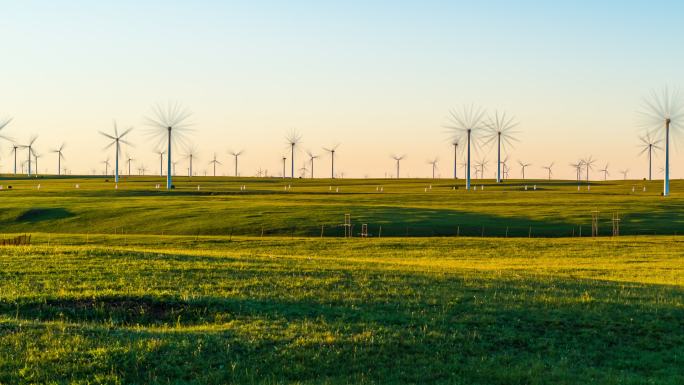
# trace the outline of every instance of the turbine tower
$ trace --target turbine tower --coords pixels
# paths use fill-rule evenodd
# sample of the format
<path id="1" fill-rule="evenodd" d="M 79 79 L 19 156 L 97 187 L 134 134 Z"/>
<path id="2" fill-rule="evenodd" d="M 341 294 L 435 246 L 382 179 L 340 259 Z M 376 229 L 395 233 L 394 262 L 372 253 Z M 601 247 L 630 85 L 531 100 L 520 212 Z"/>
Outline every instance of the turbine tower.
<path id="1" fill-rule="evenodd" d="M 522 170 L 522 179 L 525 180 L 525 171 L 526 167 L 528 167 L 532 165 L 531 163 L 525 163 L 519 160 L 518 162 Z"/>
<path id="2" fill-rule="evenodd" d="M 648 177 L 649 181 L 652 180 L 652 157 L 653 153 L 662 149 L 659 145 L 661 141 L 660 139 L 656 140 L 657 139 L 652 138 L 651 133 L 645 133 L 647 134 L 639 138 L 641 142 L 641 146 L 642 150 L 638 153 L 641 155 L 647 152 L 648 160 Z"/>
<path id="3" fill-rule="evenodd" d="M 327 148 L 323 148 L 323 150 L 330 153 L 331 155 L 331 179 L 335 179 L 334 168 L 334 161 L 335 153 L 338 147 L 339 147 L 339 143 Z"/>
<path id="4" fill-rule="evenodd" d="M 457 170 L 458 166 L 457 157 L 458 152 L 459 140 L 458 138 L 454 138 L 451 144 L 453 145 L 454 149 L 454 170 L 453 168 L 454 174 L 454 179 L 458 179 L 457 174 Z"/>
<path id="5" fill-rule="evenodd" d="M 599 171 L 604 173 L 604 181 L 606 181 L 609 174 L 608 169 L 609 164 L 607 162 L 605 166 L 605 167 Z"/>
<path id="6" fill-rule="evenodd" d="M 130 176 L 132 175 L 131 172 L 131 162 L 135 160 L 130 154 L 126 154 L 126 159 L 128 171 L 128 174 L 126 175 Z"/>
<path id="7" fill-rule="evenodd" d="M 294 155 L 295 147 L 301 142 L 302 136 L 294 129 L 285 137 L 291 150 L 291 178 L 294 179 L 294 165 L 295 159 Z"/>
<path id="8" fill-rule="evenodd" d="M 400 175 L 400 161 L 404 159 L 405 157 L 405 155 L 391 155 L 391 158 L 395 160 L 396 162 L 396 178 L 399 179 Z"/>
<path id="9" fill-rule="evenodd" d="M 115 182 L 118 183 L 119 181 L 119 156 L 121 152 L 120 144 L 132 145 L 123 139 L 123 138 L 134 129 L 131 127 L 127 129 L 119 135 L 117 124 L 114 120 L 114 131 L 113 135 L 111 135 L 101 131 L 99 131 L 100 134 L 112 140 L 112 142 L 104 148 L 105 150 L 115 145 Z"/>
<path id="10" fill-rule="evenodd" d="M 20 147 L 28 149 L 28 164 L 27 162 L 28 170 L 28 174 L 29 178 L 31 176 L 32 168 L 32 156 L 35 155 L 35 151 L 33 150 L 33 146 L 36 140 L 37 140 L 37 136 L 33 136 L 27 145 L 23 145 Z"/>
<path id="11" fill-rule="evenodd" d="M 193 176 L 193 158 L 197 158 L 197 151 L 195 147 L 191 145 L 190 144 L 187 148 L 185 156 L 186 159 L 189 159 L 189 163 L 188 176 L 191 177 Z"/>
<path id="12" fill-rule="evenodd" d="M 314 154 L 310 151 L 307 151 L 307 155 L 309 156 L 310 160 L 311 168 L 310 173 L 311 171 L 311 179 L 315 178 L 314 177 L 314 160 L 320 157 L 319 155 Z"/>
<path id="13" fill-rule="evenodd" d="M 155 150 L 155 154 L 159 155 L 160 157 L 160 177 L 164 176 L 163 175 L 163 158 L 166 153 L 166 151 L 162 149 Z"/>
<path id="14" fill-rule="evenodd" d="M 670 192 L 670 161 L 669 157 L 670 149 L 670 136 L 671 130 L 678 131 L 684 127 L 684 105 L 677 90 L 671 90 L 665 88 L 659 93 L 652 90 L 651 97 L 645 100 L 643 110 L 641 113 L 643 120 L 642 126 L 650 132 L 656 130 L 664 129 L 663 133 L 665 144 L 665 159 L 663 189 L 663 196 L 669 196 Z"/>
<path id="15" fill-rule="evenodd" d="M 190 124 L 188 120 L 192 114 L 178 103 L 169 102 L 166 106 L 159 104 L 153 109 L 154 118 L 146 118 L 147 125 L 151 127 L 150 131 L 150 135 L 157 138 L 159 142 L 158 147 L 166 140 L 167 148 L 167 178 L 166 189 L 172 189 L 172 144 L 177 143 L 183 143 L 185 139 L 185 134 L 189 129 Z"/>
<path id="16" fill-rule="evenodd" d="M 208 163 L 213 164 L 213 175 L 215 178 L 216 174 L 216 166 L 217 164 L 221 165 L 222 164 L 221 162 L 217 160 L 217 156 L 215 152 L 213 155 L 213 160 Z"/>
<path id="17" fill-rule="evenodd" d="M 496 182 L 501 184 L 501 169 L 502 165 L 501 154 L 502 147 L 509 146 L 515 139 L 513 136 L 516 132 L 512 130 L 519 125 L 518 124 L 513 117 L 508 115 L 504 112 L 495 111 L 494 115 L 489 117 L 485 123 L 485 125 L 489 131 L 489 137 L 486 142 L 496 141 L 497 151 L 497 177 Z"/>
<path id="18" fill-rule="evenodd" d="M 432 179 L 435 179 L 435 172 L 437 167 L 438 159 L 439 158 L 434 158 L 433 160 L 429 160 L 426 162 L 432 166 Z"/>
<path id="19" fill-rule="evenodd" d="M 62 143 L 59 147 L 51 151 L 51 152 L 59 154 L 57 155 L 58 159 L 58 168 L 57 166 L 58 172 L 58 176 L 61 175 L 61 160 L 64 159 L 63 150 L 65 147 L 65 143 Z"/>
<path id="20" fill-rule="evenodd" d="M 449 118 L 450 124 L 444 127 L 454 130 L 460 134 L 464 134 L 466 138 L 467 152 L 466 183 L 466 189 L 470 191 L 471 179 L 470 175 L 471 171 L 471 147 L 475 146 L 473 134 L 484 127 L 485 111 L 478 107 L 472 106 L 463 106 L 462 111 L 452 110 L 451 109 Z"/>
<path id="21" fill-rule="evenodd" d="M 552 173 L 552 169 L 554 165 L 554 162 L 553 162 L 547 166 L 543 166 L 542 168 L 547 170 L 548 172 L 548 180 L 551 180 Z"/>
<path id="22" fill-rule="evenodd" d="M 239 176 L 238 175 L 238 157 L 243 154 L 243 151 L 245 150 L 241 150 L 236 152 L 234 151 L 230 151 L 230 156 L 231 154 L 234 158 L 235 173 L 235 177 Z"/>
<path id="23" fill-rule="evenodd" d="M 582 159 L 582 163 L 586 168 L 586 182 L 589 183 L 589 173 L 593 168 L 593 166 L 596 161 L 592 156 L 590 156 L 583 160 Z"/>

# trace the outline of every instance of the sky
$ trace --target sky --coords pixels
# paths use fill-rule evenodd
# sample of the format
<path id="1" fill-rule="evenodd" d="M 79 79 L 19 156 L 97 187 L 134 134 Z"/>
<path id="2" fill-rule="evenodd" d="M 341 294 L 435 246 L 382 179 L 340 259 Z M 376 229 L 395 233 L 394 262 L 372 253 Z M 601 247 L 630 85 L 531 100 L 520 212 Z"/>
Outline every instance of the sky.
<path id="1" fill-rule="evenodd" d="M 597 159 L 597 170 L 609 163 L 609 177 L 621 179 L 620 170 L 629 169 L 629 178 L 643 178 L 647 172 L 646 157 L 638 157 L 639 111 L 651 90 L 684 86 L 684 2 L 680 1 L 344 1 L 110 1 L 2 1 L 0 95 L 0 116 L 14 119 L 2 132 L 21 144 L 36 134 L 40 172 L 56 173 L 58 157 L 49 151 L 66 142 L 64 165 L 72 174 L 102 172 L 102 161 L 115 155 L 100 131 L 111 132 L 114 119 L 122 127 L 134 127 L 129 138 L 134 146 L 122 150 L 134 157 L 133 170 L 145 165 L 149 174 L 159 170 L 159 160 L 145 120 L 157 103 L 178 102 L 193 112 L 189 139 L 199 152 L 192 168 L 199 174 L 210 172 L 214 152 L 222 163 L 216 174 L 232 174 L 234 165 L 227 151 L 245 149 L 239 163 L 241 175 L 254 175 L 259 168 L 275 176 L 282 174 L 282 156 L 289 152 L 284 136 L 294 128 L 303 136 L 295 159 L 296 168 L 303 167 L 308 149 L 323 156 L 315 161 L 316 177 L 330 175 L 330 159 L 321 148 L 340 143 L 335 161 L 338 177 L 394 177 L 395 165 L 390 154 L 407 154 L 401 165 L 401 177 L 431 177 L 430 159 L 439 158 L 437 176 L 453 177 L 453 156 L 447 118 L 450 110 L 472 104 L 514 115 L 519 123 L 515 144 L 504 151 L 515 165 L 518 160 L 533 164 L 525 171 L 528 177 L 546 177 L 544 166 L 554 161 L 553 177 L 573 179 L 576 172 L 567 164 L 590 155 Z M 684 154 L 681 150 L 681 136 L 674 132 L 671 174 L 675 178 L 684 178 Z M 485 177 L 494 177 L 496 150 L 490 145 L 478 147 L 473 158 L 490 162 Z M 0 142 L 0 171 L 10 172 L 13 166 L 10 141 Z M 179 174 L 188 167 L 181 147 L 175 151 Z M 663 162 L 663 156 L 655 157 L 654 176 Z M 520 177 L 520 167 L 513 166 L 510 177 Z M 600 171 L 593 171 L 590 178 L 601 179 Z"/>

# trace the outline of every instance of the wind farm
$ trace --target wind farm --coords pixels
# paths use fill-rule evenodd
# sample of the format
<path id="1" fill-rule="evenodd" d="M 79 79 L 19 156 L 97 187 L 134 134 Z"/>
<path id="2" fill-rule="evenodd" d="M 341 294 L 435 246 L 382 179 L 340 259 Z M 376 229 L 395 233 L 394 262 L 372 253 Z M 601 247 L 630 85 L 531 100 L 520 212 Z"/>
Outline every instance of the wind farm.
<path id="1" fill-rule="evenodd" d="M 134 2 L 8 2 L 3 5 L 3 69 L 0 81 L 0 384 L 208 384 L 350 384 L 507 385 L 511 384 L 620 385 L 684 383 L 684 185 L 682 61 L 684 3 L 660 1 L 607 4 L 600 2 L 397 2 L 388 7 L 371 2 L 165 2 Z"/>

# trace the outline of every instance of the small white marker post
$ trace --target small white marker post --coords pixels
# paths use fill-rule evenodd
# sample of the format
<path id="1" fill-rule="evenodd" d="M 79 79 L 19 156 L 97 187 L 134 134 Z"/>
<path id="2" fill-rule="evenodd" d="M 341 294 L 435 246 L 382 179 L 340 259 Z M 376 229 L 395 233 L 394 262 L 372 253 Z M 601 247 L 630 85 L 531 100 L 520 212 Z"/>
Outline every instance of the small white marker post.
<path id="1" fill-rule="evenodd" d="M 533 187 L 533 189 L 535 192 L 537 188 L 536 183 Z"/>
<path id="2" fill-rule="evenodd" d="M 646 192 L 646 186 L 643 187 L 643 192 Z"/>
<path id="3" fill-rule="evenodd" d="M 524 190 L 527 191 L 528 190 L 528 186 L 526 185 L 525 184 Z"/>
<path id="4" fill-rule="evenodd" d="M 383 188 L 382 186 L 380 191 L 383 192 L 384 192 L 384 186 Z"/>
<path id="5" fill-rule="evenodd" d="M 197 185 L 197 191 L 200 191 L 200 185 Z"/>
<path id="6" fill-rule="evenodd" d="M 115 189 L 118 190 L 118 184 L 115 184 Z"/>

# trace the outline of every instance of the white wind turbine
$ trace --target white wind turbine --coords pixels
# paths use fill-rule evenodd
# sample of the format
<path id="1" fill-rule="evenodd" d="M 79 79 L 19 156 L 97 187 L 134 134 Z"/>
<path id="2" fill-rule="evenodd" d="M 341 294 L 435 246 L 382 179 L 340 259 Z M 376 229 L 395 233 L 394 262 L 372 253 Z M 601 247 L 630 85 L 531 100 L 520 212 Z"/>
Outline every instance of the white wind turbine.
<path id="1" fill-rule="evenodd" d="M 548 180 L 551 180 L 552 173 L 552 169 L 554 165 L 554 161 L 547 166 L 543 166 L 542 168 L 548 171 Z"/>
<path id="2" fill-rule="evenodd" d="M 294 128 L 286 137 L 287 142 L 290 147 L 291 151 L 291 178 L 294 178 L 294 165 L 295 159 L 294 155 L 295 153 L 295 147 L 301 142 L 302 136 Z"/>
<path id="3" fill-rule="evenodd" d="M 236 177 L 238 176 L 238 160 L 239 156 L 243 154 L 244 150 L 240 150 L 241 151 L 231 151 L 229 152 L 234 158 L 235 178 Z"/>
<path id="4" fill-rule="evenodd" d="M 504 112 L 495 111 L 494 115 L 487 118 L 485 125 L 489 131 L 489 137 L 486 142 L 496 141 L 497 151 L 497 177 L 496 182 L 501 184 L 501 169 L 502 165 L 501 154 L 502 147 L 510 146 L 516 139 L 512 136 L 516 133 L 514 130 L 518 125 L 514 118 Z"/>
<path id="5" fill-rule="evenodd" d="M 320 157 L 319 156 L 319 155 L 314 154 L 310 151 L 307 151 L 307 155 L 309 156 L 310 160 L 310 164 L 311 168 L 310 173 L 311 171 L 311 179 L 315 178 L 314 177 L 314 160 Z"/>
<path id="6" fill-rule="evenodd" d="M 471 180 L 470 176 L 471 168 L 471 147 L 475 145 L 473 134 L 484 127 L 485 127 L 484 120 L 486 113 L 483 109 L 472 105 L 470 106 L 464 106 L 461 111 L 451 110 L 449 118 L 450 123 L 444 127 L 454 130 L 458 133 L 464 135 L 466 140 L 467 162 L 468 166 L 466 168 L 466 189 L 470 191 Z"/>
<path id="7" fill-rule="evenodd" d="M 396 178 L 399 179 L 400 175 L 400 161 L 404 159 L 405 157 L 405 155 L 391 155 L 391 158 L 395 160 L 396 162 Z"/>
<path id="8" fill-rule="evenodd" d="M 52 152 L 57 154 L 58 160 L 58 166 L 57 168 L 58 172 L 57 176 L 61 175 L 61 160 L 65 158 L 63 154 L 63 151 L 65 147 L 65 143 L 62 143 L 59 147 L 51 151 Z"/>
<path id="9" fill-rule="evenodd" d="M 217 163 L 219 165 L 223 164 L 221 162 L 217 160 L 217 155 L 215 152 L 213 155 L 213 158 L 209 163 L 213 165 L 213 175 L 215 178 L 216 174 L 216 167 Z"/>
<path id="10" fill-rule="evenodd" d="M 647 134 L 639 138 L 641 142 L 641 146 L 642 150 L 638 153 L 641 155 L 647 152 L 648 160 L 648 177 L 649 181 L 652 180 L 652 157 L 654 153 L 662 149 L 659 145 L 662 140 L 652 138 L 651 133 L 645 133 Z"/>
<path id="11" fill-rule="evenodd" d="M 114 120 L 114 131 L 113 135 L 111 135 L 101 131 L 99 131 L 100 134 L 112 140 L 112 142 L 104 148 L 105 150 L 115 145 L 115 182 L 119 183 L 119 156 L 121 152 L 120 144 L 132 145 L 123 139 L 125 136 L 133 130 L 133 127 L 130 127 L 120 134 L 119 135 L 117 124 Z"/>
<path id="12" fill-rule="evenodd" d="M 146 119 L 147 125 L 151 127 L 150 135 L 157 138 L 159 142 L 157 148 L 166 141 L 167 149 L 167 179 L 166 188 L 171 189 L 173 185 L 172 182 L 172 145 L 175 143 L 184 144 L 185 131 L 189 131 L 189 120 L 191 113 L 179 104 L 170 102 L 165 106 L 159 103 L 153 110 L 154 117 Z"/>
<path id="13" fill-rule="evenodd" d="M 331 154 L 331 179 L 335 179 L 334 167 L 335 153 L 340 144 L 339 143 L 327 148 L 323 148 L 323 150 Z"/>
<path id="14" fill-rule="evenodd" d="M 164 156 L 166 153 L 166 151 L 162 149 L 159 149 L 155 151 L 155 154 L 159 155 L 160 159 L 160 163 L 159 176 L 162 177 L 163 175 L 163 160 Z"/>
<path id="15" fill-rule="evenodd" d="M 604 173 L 604 181 L 606 181 L 609 174 L 608 169 L 609 164 L 607 162 L 604 168 L 599 171 L 603 173 Z"/>
<path id="16" fill-rule="evenodd" d="M 519 160 L 518 162 L 522 170 L 522 179 L 525 180 L 525 169 L 533 164 L 529 163 L 525 163 Z"/>
<path id="17" fill-rule="evenodd" d="M 652 90 L 650 99 L 644 99 L 644 106 L 641 113 L 643 122 L 642 126 L 650 132 L 657 130 L 661 132 L 664 138 L 665 144 L 665 155 L 664 178 L 663 196 L 669 196 L 670 192 L 670 162 L 669 155 L 671 130 L 680 131 L 684 126 L 684 105 L 677 90 L 672 91 L 665 87 L 660 94 Z"/>
<path id="18" fill-rule="evenodd" d="M 435 179 L 435 172 L 437 167 L 438 159 L 439 158 L 434 158 L 433 160 L 429 160 L 426 162 L 432 166 L 432 179 Z"/>

